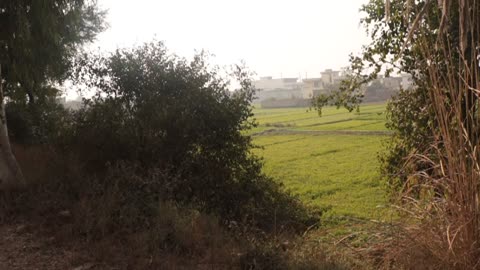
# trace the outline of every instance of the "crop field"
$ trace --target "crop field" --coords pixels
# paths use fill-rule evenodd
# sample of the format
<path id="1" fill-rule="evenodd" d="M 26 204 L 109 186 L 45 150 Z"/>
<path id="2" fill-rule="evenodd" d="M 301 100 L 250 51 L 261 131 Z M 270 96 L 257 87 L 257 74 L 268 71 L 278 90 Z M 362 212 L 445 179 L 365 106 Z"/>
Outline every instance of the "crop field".
<path id="1" fill-rule="evenodd" d="M 272 109 L 254 109 L 255 117 L 260 125 L 251 132 L 257 133 L 265 130 L 278 129 L 283 129 L 305 131 L 386 131 L 385 125 L 385 104 L 380 105 L 366 105 L 362 106 L 359 113 L 349 112 L 345 109 L 337 109 L 334 107 L 328 107 L 323 109 L 321 118 L 316 111 L 314 111 L 304 108 Z"/>
<path id="2" fill-rule="evenodd" d="M 325 209 L 325 216 L 336 217 L 350 217 L 362 219 L 383 219 L 386 200 L 384 188 L 379 175 L 377 155 L 382 149 L 382 142 L 388 139 L 388 132 L 385 126 L 385 104 L 380 105 L 366 105 L 362 106 L 359 113 L 355 112 L 351 113 L 344 109 L 325 108 L 321 118 L 316 111 L 310 111 L 306 108 L 272 109 L 255 109 L 255 117 L 260 125 L 252 131 L 254 141 L 260 148 L 255 150 L 258 155 L 264 158 L 265 164 L 265 172 L 279 181 L 283 182 L 287 188 L 300 197 L 307 204 Z"/>

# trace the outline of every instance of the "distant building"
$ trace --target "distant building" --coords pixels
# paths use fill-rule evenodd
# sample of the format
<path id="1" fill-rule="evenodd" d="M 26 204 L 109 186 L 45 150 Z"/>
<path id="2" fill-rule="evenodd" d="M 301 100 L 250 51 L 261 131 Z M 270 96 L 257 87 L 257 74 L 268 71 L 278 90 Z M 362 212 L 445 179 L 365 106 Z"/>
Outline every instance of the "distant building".
<path id="1" fill-rule="evenodd" d="M 327 94 L 336 88 L 340 85 L 341 81 L 345 79 L 345 71 L 339 71 L 330 69 L 326 69 L 326 70 L 320 73 L 322 77 L 318 78 L 306 79 L 302 82 L 304 82 L 304 97 L 309 98 L 317 96 L 321 94 Z"/>
<path id="2" fill-rule="evenodd" d="M 254 81 L 254 85 L 257 90 L 256 101 L 261 103 L 262 107 L 285 107 L 308 106 L 311 98 L 323 94 L 327 94 L 339 88 L 341 81 L 345 79 L 348 73 L 348 69 L 342 69 L 342 71 L 327 69 L 320 73 L 321 77 L 311 78 L 307 78 L 300 81 L 298 78 L 284 78 L 262 77 L 258 80 Z M 407 89 L 414 85 L 411 76 L 406 74 L 401 74 L 400 76 L 394 77 L 386 77 L 380 74 L 377 79 L 362 87 L 361 92 L 365 94 L 364 102 L 381 102 L 387 100 L 397 93 L 400 88 Z"/>
<path id="3" fill-rule="evenodd" d="M 304 79 L 303 82 L 302 95 L 304 99 L 309 99 L 318 95 L 326 92 L 322 78 L 312 78 L 310 79 Z"/>
<path id="4" fill-rule="evenodd" d="M 294 89 L 298 88 L 298 78 L 284 78 L 274 79 L 270 76 L 266 76 L 268 77 L 261 77 L 260 80 L 255 81 L 254 84 L 257 89 L 265 90 L 266 91 L 278 89 Z"/>
<path id="5" fill-rule="evenodd" d="M 257 98 L 261 101 L 272 99 L 302 99 L 302 91 L 301 87 L 296 89 L 284 89 L 264 90 L 259 90 L 257 93 Z"/>
<path id="6" fill-rule="evenodd" d="M 331 69 L 327 69 L 323 72 L 321 72 L 321 78 L 323 82 L 325 85 L 334 84 L 339 81 L 341 80 L 340 71 L 335 71 Z"/>
<path id="7" fill-rule="evenodd" d="M 257 100 L 261 102 L 262 101 L 272 99 L 308 99 L 321 94 L 327 93 L 327 89 L 332 89 L 328 86 L 336 85 L 343 79 L 342 72 L 330 69 L 328 69 L 320 73 L 322 77 L 306 79 L 300 82 L 298 78 L 283 78 L 275 79 L 270 76 L 262 77 L 258 80 L 254 82 L 254 85 L 257 90 Z"/>
<path id="8" fill-rule="evenodd" d="M 376 81 L 386 88 L 390 89 L 399 90 L 400 88 L 404 89 L 408 89 L 412 87 L 413 83 L 413 81 L 411 75 L 407 74 L 402 74 L 398 77 L 386 77 L 382 75 L 378 75 L 378 77 L 374 82 Z"/>
<path id="9" fill-rule="evenodd" d="M 376 79 L 369 83 L 366 87 L 363 100 L 366 102 L 378 102 L 385 101 L 391 98 L 397 94 L 400 89 L 410 89 L 413 85 L 413 81 L 411 76 L 407 74 L 402 74 L 397 77 L 386 77 L 383 75 L 378 75 Z"/>
<path id="10" fill-rule="evenodd" d="M 261 77 L 260 80 L 254 81 L 254 85 L 257 90 L 256 96 L 257 100 L 261 101 L 271 99 L 281 99 L 298 98 L 302 98 L 302 84 L 298 82 L 298 78 L 286 78 L 274 79 L 270 76 L 266 77 Z"/>

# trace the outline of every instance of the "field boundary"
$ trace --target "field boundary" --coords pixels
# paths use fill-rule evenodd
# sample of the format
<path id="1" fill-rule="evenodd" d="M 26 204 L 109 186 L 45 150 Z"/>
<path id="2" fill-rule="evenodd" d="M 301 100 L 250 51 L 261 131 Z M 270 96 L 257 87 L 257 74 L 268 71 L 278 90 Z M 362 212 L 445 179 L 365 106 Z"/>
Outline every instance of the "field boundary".
<path id="1" fill-rule="evenodd" d="M 261 132 L 253 133 L 251 136 L 255 137 L 258 136 L 287 135 L 360 135 L 383 136 L 387 136 L 392 135 L 392 131 L 368 131 L 346 130 L 336 130 L 322 131 L 302 130 L 280 129 L 270 129 Z"/>

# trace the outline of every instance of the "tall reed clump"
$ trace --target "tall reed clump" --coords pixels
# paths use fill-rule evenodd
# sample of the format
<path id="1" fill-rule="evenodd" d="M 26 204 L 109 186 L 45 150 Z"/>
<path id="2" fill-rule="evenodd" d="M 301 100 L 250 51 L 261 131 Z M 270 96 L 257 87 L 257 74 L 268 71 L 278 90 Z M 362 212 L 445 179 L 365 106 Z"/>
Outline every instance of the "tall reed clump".
<path id="1" fill-rule="evenodd" d="M 424 69 L 420 71 L 424 76 L 422 81 L 430 99 L 434 117 L 434 134 L 428 153 L 415 153 L 410 156 L 411 162 L 421 162 L 429 164 L 428 168 L 411 174 L 402 194 L 402 209 L 419 222 L 409 222 L 406 234 L 401 236 L 400 247 L 405 247 L 394 256 L 396 261 L 400 260 L 410 268 L 416 259 L 430 258 L 425 266 L 430 268 L 465 269 L 476 269 L 480 267 L 480 116 L 479 108 L 480 80 L 479 74 L 480 46 L 480 2 L 473 0 L 448 0 L 430 1 L 426 0 L 422 10 L 412 22 L 407 42 L 415 39 L 416 49 L 425 63 L 419 63 Z M 426 9 L 435 9 L 439 14 L 438 28 L 434 31 L 427 26 L 432 24 L 424 15 Z"/>

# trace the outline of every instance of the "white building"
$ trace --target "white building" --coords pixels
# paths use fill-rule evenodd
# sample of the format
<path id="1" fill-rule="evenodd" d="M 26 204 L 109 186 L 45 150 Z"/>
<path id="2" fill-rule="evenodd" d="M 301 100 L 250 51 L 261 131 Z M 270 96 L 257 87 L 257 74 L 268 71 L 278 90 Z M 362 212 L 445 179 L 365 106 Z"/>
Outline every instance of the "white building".
<path id="1" fill-rule="evenodd" d="M 318 96 L 319 94 L 326 93 L 325 91 L 324 82 L 321 78 L 313 78 L 309 79 L 303 79 L 302 95 L 304 99 L 310 99 L 315 96 Z"/>
<path id="2" fill-rule="evenodd" d="M 277 78 L 275 79 L 270 76 L 266 77 L 262 77 L 258 80 L 254 81 L 254 85 L 257 90 L 256 100 L 261 102 L 265 101 L 282 100 L 302 100 L 306 101 L 311 99 L 313 97 L 323 94 L 328 94 L 328 92 L 332 90 L 332 86 L 338 85 L 344 78 L 345 71 L 340 71 L 329 69 L 327 69 L 320 73 L 322 77 L 305 79 L 301 81 L 297 78 Z"/>
<path id="3" fill-rule="evenodd" d="M 266 77 L 261 77 L 260 80 L 254 81 L 254 85 L 257 90 L 257 99 L 261 101 L 269 99 L 283 99 L 298 98 L 302 98 L 302 83 L 298 82 L 298 78 L 284 78 L 274 79 L 270 76 Z"/>
<path id="4" fill-rule="evenodd" d="M 331 69 L 327 69 L 323 72 L 321 72 L 321 78 L 325 86 L 326 85 L 333 84 L 341 80 L 340 71 L 335 71 Z"/>

